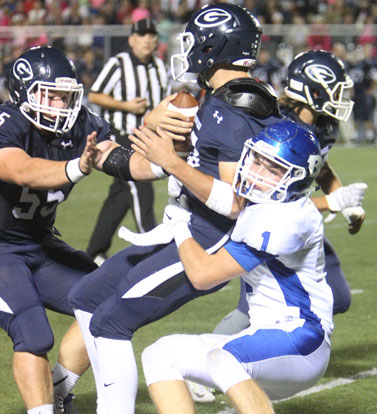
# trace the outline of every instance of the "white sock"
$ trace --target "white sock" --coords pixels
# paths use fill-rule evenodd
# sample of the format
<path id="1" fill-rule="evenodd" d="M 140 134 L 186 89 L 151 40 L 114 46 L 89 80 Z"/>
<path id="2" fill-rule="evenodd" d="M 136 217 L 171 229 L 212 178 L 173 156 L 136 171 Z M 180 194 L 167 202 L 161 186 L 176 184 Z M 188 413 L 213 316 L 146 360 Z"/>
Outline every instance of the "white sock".
<path id="1" fill-rule="evenodd" d="M 95 343 L 94 338 L 89 329 L 92 314 L 81 310 L 75 309 L 74 312 L 76 318 L 79 324 L 84 340 L 90 361 L 95 381 L 97 393 L 97 414 L 106 413 L 105 406 L 105 400 L 103 394 L 103 381 L 100 370 L 99 365 L 97 349 Z"/>
<path id="2" fill-rule="evenodd" d="M 54 414 L 54 408 L 52 404 L 46 404 L 44 405 L 43 405 L 27 410 L 27 414 Z"/>
<path id="3" fill-rule="evenodd" d="M 54 394 L 63 398 L 67 397 L 70 392 L 73 388 L 80 376 L 74 373 L 63 366 L 58 362 L 54 366 L 52 370 L 52 375 L 54 387 Z"/>
<path id="4" fill-rule="evenodd" d="M 103 386 L 104 395 L 106 400 L 106 408 L 108 413 L 115 414 L 134 414 L 135 410 L 135 404 L 138 382 L 138 373 L 132 345 L 130 340 L 117 340 L 99 337 L 94 339 L 97 347 L 101 373 L 104 381 Z"/>

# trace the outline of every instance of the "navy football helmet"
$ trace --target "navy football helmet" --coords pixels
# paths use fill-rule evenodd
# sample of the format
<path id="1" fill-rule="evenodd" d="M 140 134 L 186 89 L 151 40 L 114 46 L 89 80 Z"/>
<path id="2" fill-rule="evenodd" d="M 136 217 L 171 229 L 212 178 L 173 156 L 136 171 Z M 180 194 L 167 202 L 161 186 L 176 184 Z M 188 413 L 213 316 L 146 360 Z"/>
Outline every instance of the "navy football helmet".
<path id="1" fill-rule="evenodd" d="M 262 30 L 258 21 L 247 9 L 237 5 L 225 3 L 217 3 L 205 6 L 191 17 L 184 32 L 177 35 L 180 42 L 181 52 L 171 56 L 172 75 L 175 80 L 191 81 L 184 76 L 185 72 L 199 74 L 204 80 L 208 72 L 213 66 L 222 63 L 249 68 L 254 67 L 260 49 Z"/>
<path id="2" fill-rule="evenodd" d="M 67 132 L 72 128 L 80 110 L 83 96 L 83 85 L 77 83 L 76 69 L 72 61 L 61 50 L 51 47 L 35 47 L 25 52 L 16 60 L 11 69 L 8 79 L 8 85 L 11 101 L 20 108 L 23 115 L 36 126 L 45 130 L 60 134 Z M 63 96 L 65 104 L 61 107 L 50 106 L 48 97 L 51 93 Z"/>
<path id="3" fill-rule="evenodd" d="M 347 121 L 352 111 L 354 102 L 345 96 L 346 90 L 353 87 L 353 82 L 347 73 L 344 64 L 339 58 L 332 54 L 323 50 L 312 50 L 297 55 L 288 67 L 287 85 L 285 89 L 286 95 L 295 100 L 306 103 L 315 111 L 332 117 L 341 121 Z"/>
<path id="4" fill-rule="evenodd" d="M 245 142 L 243 151 L 237 166 L 237 169 L 233 183 L 233 188 L 236 194 L 244 197 L 253 203 L 289 202 L 310 194 L 312 185 L 322 166 L 322 161 L 320 145 L 313 133 L 303 125 L 289 120 L 283 120 L 263 129 L 254 137 Z"/>

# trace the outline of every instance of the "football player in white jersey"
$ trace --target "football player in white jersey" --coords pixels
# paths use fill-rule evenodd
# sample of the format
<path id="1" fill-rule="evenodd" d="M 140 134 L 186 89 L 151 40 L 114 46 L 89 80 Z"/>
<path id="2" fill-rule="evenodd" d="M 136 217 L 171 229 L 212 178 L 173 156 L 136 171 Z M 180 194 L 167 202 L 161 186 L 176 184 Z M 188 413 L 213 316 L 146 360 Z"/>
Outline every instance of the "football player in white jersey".
<path id="1" fill-rule="evenodd" d="M 331 290 L 325 280 L 322 217 L 309 197 L 312 185 L 321 167 L 322 161 L 319 143 L 313 134 L 306 127 L 291 121 L 281 121 L 262 130 L 257 136 L 246 141 L 233 183 L 235 193 L 246 198 L 247 203 L 237 220 L 230 241 L 214 254 L 210 255 L 193 239 L 188 226 L 190 213 L 178 206 L 171 205 L 166 213 L 170 218 L 170 229 L 174 236 L 185 271 L 192 284 L 198 289 L 210 289 L 219 284 L 241 276 L 248 286 L 247 292 L 250 320 L 248 328 L 234 335 L 203 334 L 199 335 L 171 335 L 160 339 L 145 349 L 142 356 L 144 372 L 151 396 L 159 412 L 195 413 L 195 407 L 184 381 L 188 379 L 220 390 L 228 396 L 239 414 L 273 414 L 271 400 L 286 398 L 315 384 L 326 371 L 330 355 L 330 336 L 333 328 L 332 315 L 333 300 Z"/>

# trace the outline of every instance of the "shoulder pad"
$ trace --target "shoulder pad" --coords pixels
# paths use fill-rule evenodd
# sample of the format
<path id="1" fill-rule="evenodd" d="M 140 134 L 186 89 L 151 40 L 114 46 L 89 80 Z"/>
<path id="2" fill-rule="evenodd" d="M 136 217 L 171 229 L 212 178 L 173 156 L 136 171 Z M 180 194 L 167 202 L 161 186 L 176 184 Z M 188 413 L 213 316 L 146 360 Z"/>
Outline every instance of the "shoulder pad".
<path id="1" fill-rule="evenodd" d="M 273 88 L 268 84 L 262 81 L 251 78 L 238 78 L 227 83 L 213 92 L 213 95 L 223 100 L 231 105 L 242 109 L 246 113 L 253 116 L 264 119 L 272 115 L 277 115 L 278 117 L 280 113 L 276 94 Z"/>

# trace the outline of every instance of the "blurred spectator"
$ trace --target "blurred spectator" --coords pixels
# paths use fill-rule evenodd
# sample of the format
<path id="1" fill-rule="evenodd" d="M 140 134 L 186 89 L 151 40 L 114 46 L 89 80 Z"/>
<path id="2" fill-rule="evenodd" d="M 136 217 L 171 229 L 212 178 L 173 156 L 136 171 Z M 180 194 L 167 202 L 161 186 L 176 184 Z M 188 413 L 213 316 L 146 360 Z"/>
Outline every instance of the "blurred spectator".
<path id="1" fill-rule="evenodd" d="M 132 21 L 133 22 L 150 17 L 149 2 L 149 0 L 137 0 L 137 4 L 136 8 L 132 11 L 131 17 Z"/>
<path id="2" fill-rule="evenodd" d="M 95 80 L 98 76 L 102 69 L 102 65 L 96 58 L 96 56 L 92 48 L 87 48 L 84 52 L 82 57 L 77 60 L 76 65 L 78 76 L 79 82 L 84 84 L 84 96 L 83 103 L 88 106 L 97 113 L 99 108 L 88 101 L 88 95 L 90 88 Z"/>
<path id="3" fill-rule="evenodd" d="M 256 65 L 252 72 L 253 77 L 264 81 L 271 85 L 275 90 L 278 95 L 281 90 L 281 86 L 287 74 L 286 68 L 283 63 L 278 57 L 272 56 L 270 52 L 266 49 L 262 48 L 259 54 L 258 60 Z"/>
<path id="4" fill-rule="evenodd" d="M 331 38 L 328 33 L 328 29 L 325 23 L 324 15 L 320 14 L 317 14 L 312 17 L 311 23 L 312 23 L 309 30 L 309 34 L 307 38 L 307 46 L 308 50 L 313 49 L 321 49 L 326 51 L 330 51 L 331 47 Z"/>
<path id="5" fill-rule="evenodd" d="M 120 6 L 119 7 L 116 13 L 116 20 L 118 24 L 132 24 L 132 16 L 133 6 L 131 0 L 121 0 Z"/>
<path id="6" fill-rule="evenodd" d="M 23 5 L 24 13 L 28 15 L 29 11 L 33 9 L 35 0 L 24 0 L 23 3 Z"/>
<path id="7" fill-rule="evenodd" d="M 289 44 L 294 48 L 297 53 L 306 50 L 306 40 L 309 32 L 309 28 L 305 21 L 304 17 L 300 13 L 296 12 L 292 14 L 292 24 L 295 25 L 293 30 L 291 30 L 289 34 L 285 37 L 285 42 Z"/>
<path id="8" fill-rule="evenodd" d="M 65 25 L 82 25 L 83 21 L 84 13 L 85 13 L 81 7 L 80 6 L 78 0 L 73 0 L 75 1 L 71 1 L 70 6 L 65 9 L 62 14 L 63 18 L 63 21 Z"/>
<path id="9" fill-rule="evenodd" d="M 160 0 L 151 0 L 150 6 L 151 10 L 151 17 L 154 22 L 156 22 L 158 34 L 158 40 L 157 55 L 161 60 L 167 61 L 167 56 L 169 41 L 171 34 L 171 28 L 173 24 L 167 13 L 162 10 Z"/>
<path id="10" fill-rule="evenodd" d="M 355 60 L 352 65 L 349 74 L 354 83 L 354 99 L 355 103 L 353 112 L 354 112 L 355 123 L 357 135 L 356 138 L 356 143 L 369 143 L 374 141 L 376 137 L 376 128 L 374 124 L 374 112 L 376 108 L 377 70 L 377 65 L 376 60 L 373 56 L 373 44 L 367 43 L 356 48 L 356 53 L 353 54 Z"/>
<path id="11" fill-rule="evenodd" d="M 32 25 L 43 25 L 45 20 L 46 14 L 46 9 L 45 9 L 41 0 L 35 0 L 34 3 L 33 7 L 28 13 L 29 24 Z"/>
<path id="12" fill-rule="evenodd" d="M 103 17 L 106 24 L 110 25 L 117 24 L 116 17 L 117 5 L 116 7 L 115 0 L 106 0 L 106 1 L 101 9 L 100 13 Z"/>
<path id="13" fill-rule="evenodd" d="M 355 140 L 356 136 L 355 124 L 354 117 L 354 111 L 346 122 L 339 122 L 339 141 L 346 145 L 350 145 Z M 347 48 L 344 43 L 340 42 L 334 42 L 331 52 L 336 56 L 341 59 L 345 66 L 347 73 L 350 73 L 351 64 L 348 58 Z M 347 94 L 347 98 L 353 99 L 353 96 L 348 96 Z M 345 91 L 346 94 L 349 91 Z"/>

